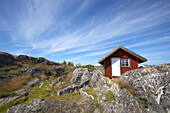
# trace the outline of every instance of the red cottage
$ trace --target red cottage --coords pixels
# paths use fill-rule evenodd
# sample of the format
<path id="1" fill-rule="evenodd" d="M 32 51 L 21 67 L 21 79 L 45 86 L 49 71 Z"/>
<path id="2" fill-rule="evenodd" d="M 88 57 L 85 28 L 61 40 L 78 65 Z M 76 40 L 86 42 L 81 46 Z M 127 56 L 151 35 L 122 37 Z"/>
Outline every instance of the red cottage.
<path id="1" fill-rule="evenodd" d="M 114 78 L 118 77 L 125 72 L 131 70 L 136 69 L 138 68 L 138 64 L 144 62 L 148 61 L 147 60 L 147 59 L 135 53 L 124 47 L 120 45 L 107 54 L 102 58 L 99 61 L 99 63 L 103 65 L 105 70 L 105 76 L 109 78 Z"/>

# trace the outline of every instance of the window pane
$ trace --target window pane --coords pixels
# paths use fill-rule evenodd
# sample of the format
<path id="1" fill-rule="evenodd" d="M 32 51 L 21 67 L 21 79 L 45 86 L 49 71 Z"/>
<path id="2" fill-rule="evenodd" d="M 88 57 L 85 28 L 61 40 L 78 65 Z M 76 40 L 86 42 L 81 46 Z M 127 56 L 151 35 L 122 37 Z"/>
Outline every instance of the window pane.
<path id="1" fill-rule="evenodd" d="M 128 58 L 124 59 L 121 59 L 121 66 L 124 67 L 130 67 L 130 59 L 126 59 Z"/>

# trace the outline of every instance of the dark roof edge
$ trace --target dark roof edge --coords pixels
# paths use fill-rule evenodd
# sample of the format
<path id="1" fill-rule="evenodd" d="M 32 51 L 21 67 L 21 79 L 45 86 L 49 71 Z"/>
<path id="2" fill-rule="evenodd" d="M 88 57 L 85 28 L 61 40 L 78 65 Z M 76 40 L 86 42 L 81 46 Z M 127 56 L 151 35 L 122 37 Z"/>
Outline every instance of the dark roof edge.
<path id="1" fill-rule="evenodd" d="M 120 45 L 118 46 L 107 54 L 103 57 L 101 59 L 100 58 L 98 62 L 101 63 L 103 61 L 115 52 L 119 49 L 121 49 L 136 57 L 143 61 L 144 62 L 148 61 L 147 60 L 147 59 L 139 55 L 124 47 Z"/>

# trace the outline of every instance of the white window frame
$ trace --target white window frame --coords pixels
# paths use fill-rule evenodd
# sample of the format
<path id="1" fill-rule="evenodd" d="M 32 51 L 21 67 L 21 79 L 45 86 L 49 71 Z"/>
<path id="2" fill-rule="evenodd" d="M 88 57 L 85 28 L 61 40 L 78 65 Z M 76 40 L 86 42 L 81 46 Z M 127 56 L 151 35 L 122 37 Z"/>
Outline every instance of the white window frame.
<path id="1" fill-rule="evenodd" d="M 128 67 L 128 68 L 131 67 L 130 60 L 130 58 L 122 58 L 121 61 L 121 67 Z M 127 64 L 129 65 L 127 66 L 126 64 Z M 123 65 L 124 63 L 125 65 Z"/>

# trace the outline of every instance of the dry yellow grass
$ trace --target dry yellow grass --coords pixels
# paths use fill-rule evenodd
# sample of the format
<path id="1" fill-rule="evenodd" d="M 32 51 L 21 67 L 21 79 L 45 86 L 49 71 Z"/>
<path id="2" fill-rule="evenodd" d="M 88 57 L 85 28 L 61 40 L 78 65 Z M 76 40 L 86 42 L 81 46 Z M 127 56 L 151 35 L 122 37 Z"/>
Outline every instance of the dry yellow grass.
<path id="1" fill-rule="evenodd" d="M 66 78 L 65 77 L 64 81 L 70 81 L 72 77 L 73 74 L 68 74 Z"/>
<path id="2" fill-rule="evenodd" d="M 127 83 L 128 82 L 123 81 L 119 78 L 117 79 L 112 80 L 118 84 L 120 89 L 126 88 L 127 90 L 128 88 L 129 93 L 133 95 L 133 96 L 137 95 L 135 93 L 135 91 L 132 87 L 132 86 Z"/>
<path id="3" fill-rule="evenodd" d="M 31 77 L 30 75 L 27 75 L 23 76 L 18 76 L 9 80 L 6 80 L 0 81 L 0 99 L 1 97 L 5 97 L 11 94 L 9 93 L 20 88 L 25 85 L 26 85 L 26 84 Z"/>

